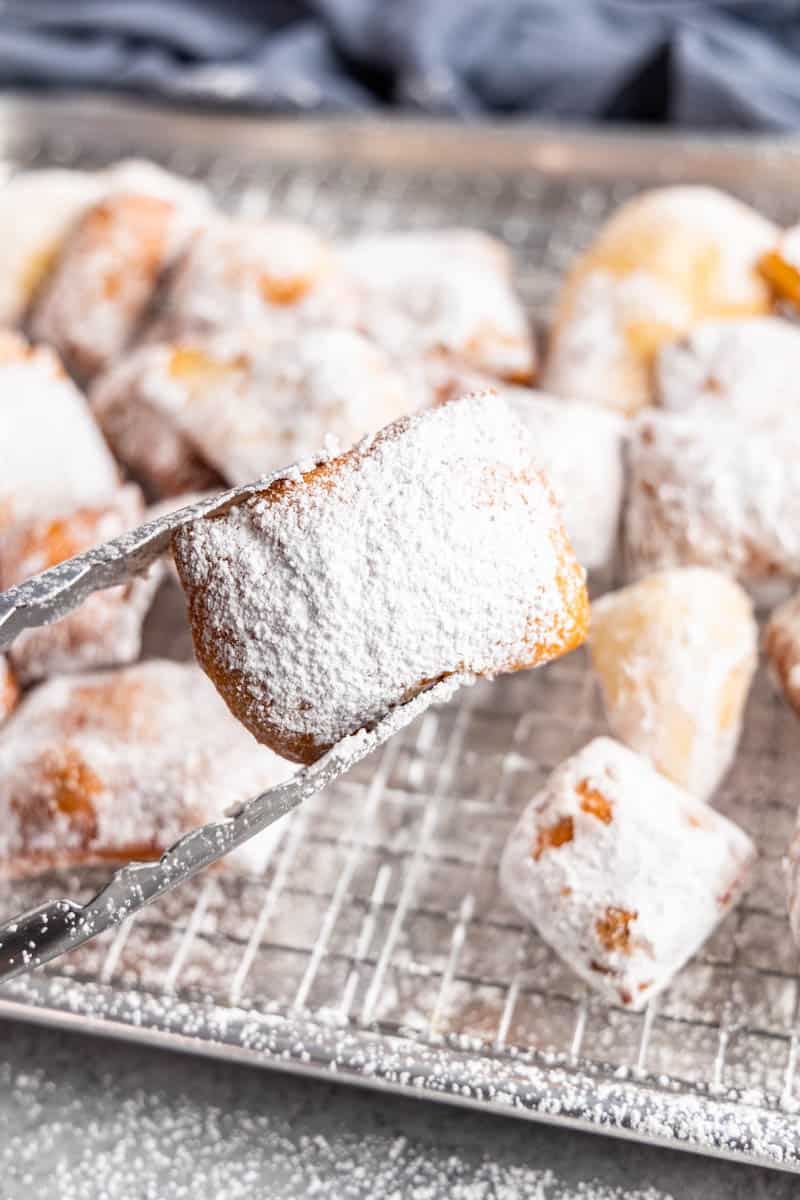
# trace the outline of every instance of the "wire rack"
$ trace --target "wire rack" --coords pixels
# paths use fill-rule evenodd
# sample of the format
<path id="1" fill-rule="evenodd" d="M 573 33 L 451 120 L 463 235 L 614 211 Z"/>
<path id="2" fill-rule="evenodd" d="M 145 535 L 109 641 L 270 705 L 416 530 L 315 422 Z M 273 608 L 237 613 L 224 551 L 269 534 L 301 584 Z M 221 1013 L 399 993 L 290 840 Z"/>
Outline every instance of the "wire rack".
<path id="1" fill-rule="evenodd" d="M 800 1170 L 797 961 L 785 917 L 780 861 L 795 819 L 800 761 L 800 728 L 760 673 L 752 692 L 739 757 L 720 795 L 719 807 L 753 835 L 763 856 L 748 895 L 668 990 L 639 1015 L 600 1004 L 505 902 L 497 886 L 496 863 L 511 824 L 552 767 L 604 728 L 601 704 L 582 651 L 543 669 L 472 688 L 450 706 L 435 709 L 277 828 L 267 866 L 257 878 L 228 869 L 209 872 L 71 956 L 0 989 L 0 1012 L 362 1083 Z M 564 266 L 611 207 L 646 183 L 681 178 L 722 182 L 782 220 L 795 218 L 785 198 L 800 177 L 800 159 L 793 145 L 687 143 L 647 137 L 569 135 L 554 130 L 462 131 L 441 127 L 249 122 L 132 111 L 119 103 L 32 104 L 23 99 L 0 109 L 0 141 L 9 169 L 55 162 L 90 165 L 138 152 L 208 181 L 222 204 L 242 212 L 289 214 L 333 233 L 358 229 L 473 224 L 504 238 L 514 250 L 522 293 L 541 324 Z M 89 898 L 103 877 L 88 870 L 3 887 L 1 916 L 63 893 Z M 189 643 L 176 586 L 168 583 L 147 632 L 147 652 L 185 657 Z"/>

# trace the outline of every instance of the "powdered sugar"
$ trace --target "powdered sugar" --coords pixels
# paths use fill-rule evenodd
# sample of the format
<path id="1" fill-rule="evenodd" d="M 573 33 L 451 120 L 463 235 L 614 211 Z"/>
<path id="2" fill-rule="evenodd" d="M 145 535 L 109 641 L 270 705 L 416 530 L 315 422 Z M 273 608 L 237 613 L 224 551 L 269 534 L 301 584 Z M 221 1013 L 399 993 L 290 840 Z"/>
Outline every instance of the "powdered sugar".
<path id="1" fill-rule="evenodd" d="M 228 713 L 201 672 L 194 666 L 155 660 L 119 670 L 50 680 L 28 695 L 0 734 L 0 857 L 4 870 L 19 875 L 42 866 L 156 855 L 194 825 L 221 817 L 227 808 L 290 776 L 293 768 L 259 745 Z"/>
<path id="2" fill-rule="evenodd" d="M 630 416 L 653 400 L 648 353 L 641 353 L 631 332 L 646 323 L 658 329 L 664 338 L 676 337 L 690 322 L 691 309 L 685 300 L 646 271 L 634 271 L 621 279 L 603 268 L 586 273 L 576 291 L 567 315 L 554 328 L 541 386 L 557 395 L 594 404 Z"/>
<path id="3" fill-rule="evenodd" d="M 500 398 L 485 394 L 458 401 L 401 422 L 322 469 L 180 530 L 175 537 L 176 561 L 189 598 L 197 655 L 234 711 L 256 735 L 293 757 L 310 761 L 338 739 L 374 720 L 436 679 L 455 672 L 490 674 L 536 664 L 575 645 L 583 638 L 586 613 L 583 577 L 565 542 L 554 503 L 535 468 L 530 440 Z"/>
<path id="4" fill-rule="evenodd" d="M 11 647 L 10 656 L 17 678 L 25 685 L 55 673 L 78 671 L 135 660 L 141 648 L 142 625 L 162 573 L 161 563 L 153 565 L 146 574 L 123 586 L 92 594 L 77 610 L 53 624 L 21 632 Z M 80 552 L 107 541 L 144 521 L 144 503 L 136 485 L 125 485 L 102 506 L 76 509 L 62 516 L 18 522 L 4 535 L 0 549 L 0 586 L 6 589 Z"/>
<path id="5" fill-rule="evenodd" d="M 142 195 L 161 199 L 174 206 L 198 222 L 209 216 L 212 210 L 211 199 L 206 187 L 166 170 L 149 160 L 135 158 L 122 160 L 100 172 L 95 176 L 106 195 Z"/>
<path id="6" fill-rule="evenodd" d="M 0 460 L 3 466 L 0 482 L 0 529 L 16 520 L 63 513 L 79 506 L 101 503 L 116 491 L 119 478 L 116 465 L 81 394 L 62 371 L 55 356 L 42 347 L 28 352 L 21 343 L 19 352 L 0 356 L 0 405 L 3 409 L 0 424 Z"/>
<path id="7" fill-rule="evenodd" d="M 757 628 L 748 596 L 732 579 L 718 572 L 695 566 L 658 573 L 593 602 L 590 646 L 593 663 L 602 685 L 610 729 L 630 747 L 647 756 L 666 777 L 701 799 L 708 799 L 733 760 L 740 734 L 743 709 L 757 662 Z"/>
<path id="8" fill-rule="evenodd" d="M 787 419 L 800 419 L 800 330 L 790 322 L 770 317 L 756 317 L 737 320 L 703 322 L 690 331 L 684 338 L 662 349 L 656 362 L 656 384 L 659 403 L 665 408 L 676 411 L 688 411 L 699 405 L 707 406 L 710 413 L 734 415 L 751 424 L 768 424 Z"/>
<path id="9" fill-rule="evenodd" d="M 700 411 L 684 414 L 653 411 L 640 419 L 631 442 L 631 480 L 625 532 L 628 562 L 635 575 L 663 567 L 692 563 L 717 567 L 745 580 L 754 582 L 800 574 L 800 421 L 786 420 L 776 427 L 752 429 L 735 418 Z"/>
<path id="10" fill-rule="evenodd" d="M 674 974 L 702 944 L 741 893 L 756 852 L 749 838 L 735 825 L 659 775 L 646 760 L 609 738 L 597 738 L 559 766 L 530 804 L 509 839 L 501 865 L 501 881 L 508 898 L 577 974 L 601 992 L 607 1000 L 637 1010 L 667 985 Z"/>
<path id="11" fill-rule="evenodd" d="M 192 207 L 188 211 L 158 196 L 131 193 L 108 196 L 86 213 L 67 242 L 33 309 L 30 326 L 35 337 L 55 345 L 73 372 L 88 378 L 109 363 L 126 348 L 150 305 L 160 275 L 202 219 Z"/>
<path id="12" fill-rule="evenodd" d="M 91 407 L 109 443 L 118 457 L 151 491 L 164 496 L 177 495 L 187 490 L 204 490 L 224 482 L 202 458 L 172 417 L 172 410 L 182 404 L 183 394 L 169 371 L 175 349 L 161 345 L 145 345 L 128 354 L 95 381 L 90 393 Z"/>
<path id="13" fill-rule="evenodd" d="M 438 353 L 455 356 L 474 368 L 499 377 L 522 382 L 530 381 L 535 369 L 535 352 L 527 317 L 511 286 L 509 256 L 504 246 L 484 234 L 468 230 L 439 230 L 427 232 L 397 232 L 362 236 L 340 247 L 342 267 L 356 281 L 362 297 L 359 324 L 375 341 L 398 359 L 415 359 Z"/>
<path id="14" fill-rule="evenodd" d="M 355 298 L 352 286 L 344 277 L 333 252 L 322 237 L 306 226 L 276 220 L 255 222 L 218 217 L 193 240 L 178 267 L 164 297 L 159 328 L 171 336 L 187 338 L 229 327 L 255 327 L 269 335 L 294 333 L 300 324 L 305 327 L 316 323 L 353 325 L 355 316 Z"/>
<path id="15" fill-rule="evenodd" d="M 774 244 L 779 232 L 772 223 L 730 196 L 713 188 L 684 186 L 645 191 L 620 208 L 575 263 L 563 286 L 543 382 L 548 391 L 593 402 L 631 414 L 652 401 L 651 362 L 657 349 L 703 318 L 765 314 L 770 306 L 768 289 L 756 270 L 760 256 Z"/>
<path id="16" fill-rule="evenodd" d="M 166 437 L 148 439 L 148 475 L 161 477 L 177 475 L 180 462 L 199 457 L 213 466 L 231 485 L 243 484 L 313 453 L 331 437 L 336 447 L 347 448 L 364 435 L 417 408 L 425 397 L 379 349 L 354 331 L 331 328 L 308 329 L 301 340 L 259 337 L 236 331 L 194 343 L 144 347 L 109 375 L 93 395 L 93 404 L 105 428 L 137 427 L 137 413 L 154 414 L 154 429 L 166 430 Z"/>
<path id="17" fill-rule="evenodd" d="M 76 220 L 103 192 L 99 176 L 88 172 L 57 169 L 22 172 L 4 184 L 0 192 L 0 323 L 12 325 L 22 319 L 39 284 L 50 269 L 62 242 Z"/>
<path id="18" fill-rule="evenodd" d="M 209 209 L 209 201 L 205 189 L 171 174 L 152 163 L 139 160 L 125 160 L 104 171 L 94 172 L 52 168 L 20 172 L 1 186 L 0 195 L 0 324 L 15 324 L 22 319 L 41 282 L 45 279 L 73 226 L 90 207 L 106 196 L 123 192 L 155 196 L 198 212 Z"/>
<path id="19" fill-rule="evenodd" d="M 615 552 L 624 484 L 622 452 L 626 426 L 619 416 L 593 405 L 564 401 L 530 389 L 505 389 L 502 394 L 529 431 L 536 455 L 561 505 L 565 525 L 578 560 L 589 569 L 600 568 L 608 564 Z"/>

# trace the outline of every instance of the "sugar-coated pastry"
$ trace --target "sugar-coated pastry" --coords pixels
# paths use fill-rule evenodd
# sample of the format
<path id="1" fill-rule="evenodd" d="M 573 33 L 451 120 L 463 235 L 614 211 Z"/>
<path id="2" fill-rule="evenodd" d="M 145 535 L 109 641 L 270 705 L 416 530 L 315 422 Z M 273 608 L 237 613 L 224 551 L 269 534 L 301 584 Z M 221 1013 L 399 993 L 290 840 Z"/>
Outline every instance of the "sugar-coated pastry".
<path id="1" fill-rule="evenodd" d="M 616 546 L 624 486 L 623 453 L 625 423 L 619 415 L 588 404 L 566 402 L 541 392 L 516 387 L 502 393 L 529 431 L 541 465 L 561 505 L 565 526 L 579 562 L 588 569 L 601 568 L 610 562 Z"/>
<path id="2" fill-rule="evenodd" d="M 157 328 L 159 338 L 164 333 L 168 339 L 189 339 L 225 328 L 251 327 L 271 336 L 278 334 L 293 335 L 299 330 L 315 324 L 353 325 L 356 313 L 354 288 L 344 275 L 331 246 L 310 227 L 279 220 L 247 221 L 219 217 L 196 235 L 182 257 L 164 293 Z"/>
<path id="3" fill-rule="evenodd" d="M 14 325 L 22 319 L 40 283 L 52 266 L 61 245 L 76 220 L 104 191 L 99 175 L 81 171 L 61 169 L 28 170 L 15 176 L 0 187 L 0 314 L 0 325 Z"/>
<path id="4" fill-rule="evenodd" d="M 204 186 L 168 171 L 151 161 L 142 159 L 123 159 L 102 171 L 97 176 L 104 195 L 144 195 L 164 200 L 184 211 L 193 213 L 199 220 L 212 214 L 212 202 L 209 194 Z"/>
<path id="5" fill-rule="evenodd" d="M 536 465 L 534 450 L 521 424 L 498 395 L 484 394 L 458 400 L 396 422 L 346 453 L 310 469 L 294 469 L 259 495 L 234 505 L 216 518 L 196 521 L 176 532 L 173 550 L 188 602 L 197 657 L 231 708 L 257 738 L 289 758 L 310 763 L 341 737 L 360 729 L 441 678 L 459 672 L 488 676 L 540 664 L 574 647 L 585 638 L 588 614 L 584 577 L 562 528 L 557 506 Z"/>
<path id="6" fill-rule="evenodd" d="M 57 259 L 34 302 L 30 322 L 32 335 L 56 347 L 72 373 L 88 379 L 113 361 L 129 344 L 153 301 L 156 287 L 164 271 L 202 219 L 202 210 L 186 208 L 162 196 L 131 192 L 107 195 L 84 214 L 65 241 Z"/>
<path id="7" fill-rule="evenodd" d="M 739 419 L 705 411 L 682 413 L 654 410 L 638 420 L 630 445 L 630 483 L 625 525 L 626 556 L 631 574 L 638 575 L 669 566 L 696 564 L 716 567 L 751 584 L 800 575 L 800 421 L 787 421 L 769 427 L 749 427 Z"/>
<path id="8" fill-rule="evenodd" d="M 155 660 L 109 671 L 52 679 L 27 694 L 0 733 L 0 868 L 5 875 L 22 876 L 53 867 L 155 857 L 192 827 L 222 817 L 227 809 L 291 776 L 293 768 L 256 742 L 228 713 L 209 683 L 195 665 Z"/>
<path id="9" fill-rule="evenodd" d="M 575 973 L 599 991 L 607 1001 L 635 1011 L 668 985 L 675 974 L 703 943 L 743 891 L 756 851 L 748 836 L 734 824 L 659 774 L 646 759 L 610 738 L 597 738 L 557 767 L 539 793 L 531 801 L 509 838 L 501 863 L 500 880 L 506 896 Z"/>
<path id="10" fill-rule="evenodd" d="M 24 171 L 0 185 L 0 325 L 13 325 L 22 320 L 39 286 L 49 273 L 65 240 L 78 220 L 94 204 L 107 195 L 125 191 L 157 196 L 183 204 L 208 205 L 202 189 L 163 170 L 152 163 L 129 159 L 104 171 L 93 172 L 53 168 Z"/>
<path id="11" fill-rule="evenodd" d="M 101 503 L 116 491 L 119 481 L 118 469 L 82 395 L 65 374 L 56 357 L 44 347 L 32 349 L 16 335 L 0 332 L 0 532 L 16 521 L 44 515 L 58 515 L 81 506 Z"/>
<path id="12" fill-rule="evenodd" d="M 773 672 L 791 706 L 800 716 L 800 592 L 776 607 L 764 628 L 763 647 Z"/>
<path id="13" fill-rule="evenodd" d="M 749 424 L 768 424 L 786 419 L 800 420 L 800 329 L 790 322 L 773 317 L 750 317 L 739 319 L 702 322 L 677 341 L 662 347 L 657 357 L 655 370 L 657 399 L 660 405 L 670 410 L 688 412 L 702 405 L 712 412 L 737 416 Z"/>
<path id="14" fill-rule="evenodd" d="M 795 307 L 800 307 L 800 225 L 795 225 L 784 231 L 775 239 L 774 243 L 762 256 L 759 264 L 761 273 L 776 299 L 787 302 Z"/>
<path id="15" fill-rule="evenodd" d="M 0 654 L 0 725 L 7 718 L 16 706 L 19 696 L 19 688 L 16 678 L 6 655 Z"/>
<path id="16" fill-rule="evenodd" d="M 92 410 L 116 456 L 150 492 L 160 496 L 174 496 L 184 492 L 224 486 L 221 476 L 202 456 L 174 419 L 174 409 L 180 406 L 185 391 L 180 382 L 180 357 L 176 358 L 176 347 L 159 345 L 144 345 L 131 351 L 95 380 L 90 391 L 90 402 Z M 175 360 L 178 365 L 177 377 L 172 368 Z"/>
<path id="17" fill-rule="evenodd" d="M 530 382 L 536 370 L 535 348 L 527 315 L 514 290 L 509 252 L 501 243 L 479 231 L 455 229 L 415 232 L 376 233 L 359 237 L 339 248 L 344 268 L 357 283 L 362 299 L 360 323 L 365 332 L 392 355 L 402 360 L 441 356 L 455 358 L 484 373 L 518 383 Z"/>
<path id="18" fill-rule="evenodd" d="M 542 386 L 556 394 L 609 407 L 629 415 L 652 402 L 652 361 L 658 348 L 689 330 L 699 319 L 766 314 L 770 307 L 769 289 L 757 271 L 758 259 L 777 240 L 776 226 L 729 195 L 709 187 L 679 186 L 644 192 L 621 207 L 604 226 L 567 275 L 558 304 Z"/>
<path id="19" fill-rule="evenodd" d="M 156 565 L 147 574 L 131 580 L 128 584 L 92 594 L 80 607 L 53 624 L 27 630 L 18 636 L 8 651 L 17 679 L 26 685 L 50 675 L 130 662 L 140 653 L 142 625 L 162 573 Z M 100 506 L 78 509 L 58 517 L 42 517 L 16 523 L 0 539 L 0 586 L 6 589 L 81 552 L 109 540 L 144 522 L 144 503 L 138 487 L 126 484 Z"/>
<path id="20" fill-rule="evenodd" d="M 222 335 L 200 342 L 142 347 L 107 377 L 93 395 L 93 407 L 115 450 L 126 447 L 114 433 L 120 428 L 149 429 L 152 413 L 157 426 L 166 430 L 166 437 L 147 439 L 148 462 L 142 463 L 142 452 L 129 464 L 148 477 L 172 483 L 187 476 L 186 463 L 205 462 L 231 485 L 242 484 L 313 454 L 331 437 L 336 450 L 345 449 L 366 434 L 419 407 L 422 395 L 378 347 L 353 330 L 320 327 L 309 329 L 301 339 Z M 137 427 L 137 413 L 144 412 L 144 425 Z"/>
<path id="21" fill-rule="evenodd" d="M 593 667 L 600 681 L 610 728 L 623 743 L 648 757 L 662 774 L 700 799 L 708 799 L 733 760 L 741 728 L 742 714 L 757 662 L 758 633 L 749 596 L 735 581 L 720 572 L 700 567 L 685 567 L 657 573 L 593 602 L 590 648 Z"/>

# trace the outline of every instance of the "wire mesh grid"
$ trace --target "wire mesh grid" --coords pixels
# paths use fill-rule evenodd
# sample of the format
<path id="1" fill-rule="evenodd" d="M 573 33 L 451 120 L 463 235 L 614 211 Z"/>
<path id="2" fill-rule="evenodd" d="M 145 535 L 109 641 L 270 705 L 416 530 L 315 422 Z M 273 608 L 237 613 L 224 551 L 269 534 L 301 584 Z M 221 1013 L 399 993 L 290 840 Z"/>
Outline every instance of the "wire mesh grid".
<path id="1" fill-rule="evenodd" d="M 785 910 L 780 862 L 795 819 L 800 758 L 800 729 L 760 672 L 751 696 L 739 756 L 717 805 L 755 838 L 762 856 L 750 892 L 668 990 L 640 1015 L 609 1008 L 596 1000 L 502 898 L 496 864 L 510 826 L 552 767 L 605 728 L 600 698 L 582 651 L 541 670 L 473 687 L 447 707 L 434 710 L 278 826 L 264 872 L 256 878 L 230 869 L 212 870 L 74 954 L 2 989 L 0 1011 L 101 1020 L 136 1037 L 146 1026 L 221 1053 L 264 1051 L 240 1013 L 273 1017 L 272 1037 L 285 1021 L 282 1064 L 333 1072 L 338 1052 L 312 1048 L 312 1028 L 348 1032 L 351 1076 L 382 1076 L 375 1064 L 381 1043 L 418 1064 L 421 1047 L 440 1048 L 434 1069 L 417 1072 L 428 1092 L 458 1093 L 458 1054 L 483 1072 L 471 1100 L 489 1104 L 495 1087 L 526 1063 L 541 1067 L 538 1091 L 517 1092 L 527 1112 L 795 1167 L 800 1160 L 797 971 Z M 646 181 L 557 178 L 522 172 L 510 176 L 440 168 L 388 171 L 355 164 L 265 163 L 244 173 L 234 163 L 174 150 L 166 165 L 206 179 L 225 206 L 252 215 L 275 212 L 310 221 L 327 232 L 461 224 L 478 226 L 508 241 L 515 254 L 521 288 L 535 319 L 543 322 L 563 268 L 608 210 Z M 94 870 L 5 885 L 0 895 L 3 916 L 64 893 L 88 899 L 103 877 Z M 189 651 L 176 586 L 170 582 L 148 632 L 147 650 L 182 657 Z M 41 142 L 16 148 L 12 167 L 48 161 L 92 162 L 92 147 Z M 565 1104 L 562 1080 L 583 1080 L 578 1102 Z M 778 217 L 775 195 L 748 197 Z M 614 1080 L 630 1084 L 614 1117 Z M 700 1107 L 667 1109 L 664 1097 Z M 382 1075 L 395 1087 L 404 1083 L 395 1070 Z"/>

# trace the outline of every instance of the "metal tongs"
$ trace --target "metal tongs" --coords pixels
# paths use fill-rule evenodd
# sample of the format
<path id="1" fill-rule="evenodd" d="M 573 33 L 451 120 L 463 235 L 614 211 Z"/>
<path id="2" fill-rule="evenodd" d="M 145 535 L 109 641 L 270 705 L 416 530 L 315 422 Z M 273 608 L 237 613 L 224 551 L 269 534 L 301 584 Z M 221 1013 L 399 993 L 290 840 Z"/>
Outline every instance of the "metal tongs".
<path id="1" fill-rule="evenodd" d="M 106 886 L 84 905 L 68 898 L 53 900 L 16 917 L 0 927 L 0 980 L 8 979 L 67 952 L 120 922 L 250 839 L 351 768 L 433 704 L 449 699 L 466 677 L 451 676 L 391 712 L 372 727 L 345 737 L 313 764 L 298 771 L 291 779 L 246 801 L 224 819 L 201 826 L 180 839 L 155 862 L 130 863 L 117 870 Z M 51 623 L 66 615 L 93 592 L 120 585 L 143 572 L 166 551 L 175 530 L 194 519 L 223 511 L 230 503 L 263 490 L 286 472 L 279 472 L 248 485 L 228 490 L 175 511 L 62 563 L 0 595 L 0 651 L 9 645 L 22 631 Z"/>

